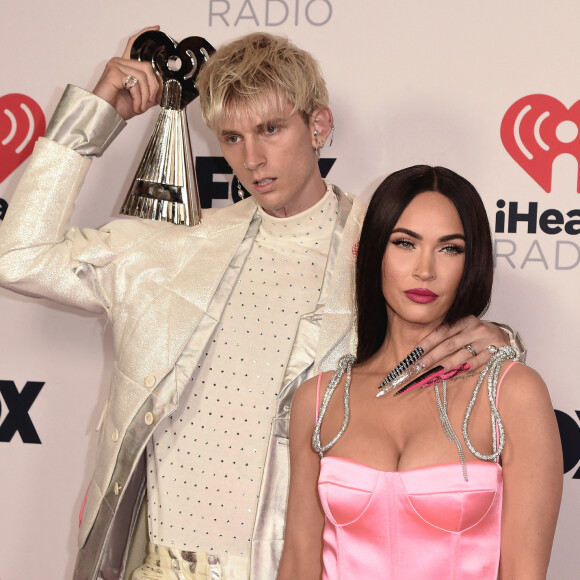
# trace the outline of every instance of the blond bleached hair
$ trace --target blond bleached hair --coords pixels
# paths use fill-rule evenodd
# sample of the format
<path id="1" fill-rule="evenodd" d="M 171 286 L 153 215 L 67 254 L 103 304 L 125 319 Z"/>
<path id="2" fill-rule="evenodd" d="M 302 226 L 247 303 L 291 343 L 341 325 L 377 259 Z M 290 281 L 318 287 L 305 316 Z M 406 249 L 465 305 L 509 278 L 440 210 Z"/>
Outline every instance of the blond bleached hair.
<path id="1" fill-rule="evenodd" d="M 259 32 L 244 36 L 223 46 L 212 55 L 201 70 L 196 82 L 196 87 L 199 92 L 202 117 L 211 130 L 217 133 L 226 119 L 239 118 L 246 115 L 256 115 L 263 119 L 268 115 L 280 115 L 288 102 L 293 107 L 292 114 L 298 110 L 306 122 L 314 110 L 328 105 L 328 93 L 325 81 L 317 61 L 307 52 L 295 46 L 287 38 Z"/>

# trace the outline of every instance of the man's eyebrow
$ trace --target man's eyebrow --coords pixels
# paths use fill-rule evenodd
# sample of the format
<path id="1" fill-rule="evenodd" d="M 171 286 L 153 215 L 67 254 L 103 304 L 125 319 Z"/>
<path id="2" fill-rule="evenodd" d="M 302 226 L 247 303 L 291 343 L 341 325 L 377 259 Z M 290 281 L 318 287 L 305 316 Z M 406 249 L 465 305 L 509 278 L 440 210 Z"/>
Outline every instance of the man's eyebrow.
<path id="1" fill-rule="evenodd" d="M 282 124 L 287 122 L 289 118 L 288 116 L 279 116 L 274 118 L 268 119 L 261 123 L 256 126 L 256 128 L 263 128 L 268 126 Z"/>
<path id="2" fill-rule="evenodd" d="M 255 125 L 254 129 L 261 130 L 269 126 L 283 124 L 287 122 L 289 118 L 288 116 L 281 116 L 274 118 L 268 119 L 259 123 Z M 220 129 L 219 136 L 231 134 L 239 134 L 241 131 L 231 128 L 225 127 Z"/>

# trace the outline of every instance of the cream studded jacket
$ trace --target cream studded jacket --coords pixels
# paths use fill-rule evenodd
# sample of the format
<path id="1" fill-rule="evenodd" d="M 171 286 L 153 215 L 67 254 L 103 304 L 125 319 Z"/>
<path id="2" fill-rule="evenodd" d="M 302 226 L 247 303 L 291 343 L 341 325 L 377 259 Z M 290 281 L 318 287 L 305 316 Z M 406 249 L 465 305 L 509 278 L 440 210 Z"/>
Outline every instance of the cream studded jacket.
<path id="1" fill-rule="evenodd" d="M 57 121 L 49 131 L 54 139 L 40 138 L 0 229 L 0 285 L 23 294 L 50 299 L 111 318 L 114 343 L 114 368 L 101 431 L 94 474 L 89 486 L 81 522 L 75 580 L 117 580 L 133 569 L 128 563 L 139 524 L 145 490 L 144 451 L 155 427 L 174 410 L 218 322 L 257 233 L 260 221 L 253 198 L 217 211 L 205 211 L 202 224 L 192 228 L 133 219 L 116 220 L 97 230 L 69 227 L 75 199 L 91 163 L 88 152 L 99 155 L 121 126 L 93 147 L 83 143 L 94 122 L 91 107 L 104 107 L 95 97 L 70 87 L 61 100 Z M 291 398 L 298 385 L 317 372 L 334 369 L 339 357 L 353 348 L 352 319 L 354 252 L 367 205 L 334 187 L 340 204 L 319 300 L 313 311 L 302 314 L 286 370 L 272 427 L 252 543 L 251 576 L 252 580 L 274 579 L 282 548 L 289 472 L 288 427 Z M 71 132 L 70 114 L 62 110 L 74 108 L 86 129 Z M 73 134 L 74 148 L 59 144 L 64 131 Z M 85 100 L 83 108 L 74 104 Z"/>

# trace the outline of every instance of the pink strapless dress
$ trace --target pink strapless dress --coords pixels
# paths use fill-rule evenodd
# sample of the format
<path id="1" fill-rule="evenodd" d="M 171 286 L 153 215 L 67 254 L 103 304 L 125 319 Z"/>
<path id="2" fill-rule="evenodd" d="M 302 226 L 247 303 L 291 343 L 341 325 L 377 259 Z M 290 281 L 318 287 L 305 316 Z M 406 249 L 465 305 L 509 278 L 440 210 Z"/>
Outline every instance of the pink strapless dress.
<path id="1" fill-rule="evenodd" d="M 469 482 L 463 480 L 460 463 L 439 465 L 398 472 L 386 472 L 342 458 L 329 456 L 322 459 L 318 488 L 323 509 L 326 516 L 323 553 L 324 580 L 384 579 L 389 580 L 491 580 L 497 578 L 499 564 L 502 496 L 502 469 L 497 463 L 467 462 Z"/>

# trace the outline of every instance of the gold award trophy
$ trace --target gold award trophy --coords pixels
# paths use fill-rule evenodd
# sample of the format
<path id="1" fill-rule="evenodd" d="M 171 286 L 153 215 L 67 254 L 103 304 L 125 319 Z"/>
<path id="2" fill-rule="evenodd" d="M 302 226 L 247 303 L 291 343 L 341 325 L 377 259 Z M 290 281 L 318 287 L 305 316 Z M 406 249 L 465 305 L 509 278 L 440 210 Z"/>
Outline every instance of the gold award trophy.
<path id="1" fill-rule="evenodd" d="M 185 39 L 178 43 L 161 31 L 147 31 L 136 38 L 131 51 L 131 57 L 141 61 L 147 60 L 151 62 L 154 70 L 163 82 L 163 89 L 160 114 L 131 186 L 121 210 L 121 214 L 191 226 L 198 224 L 201 216 L 199 196 L 195 176 L 195 171 L 185 107 L 199 95 L 194 83 L 202 66 L 215 50 L 211 44 L 203 38 L 194 36 Z"/>

